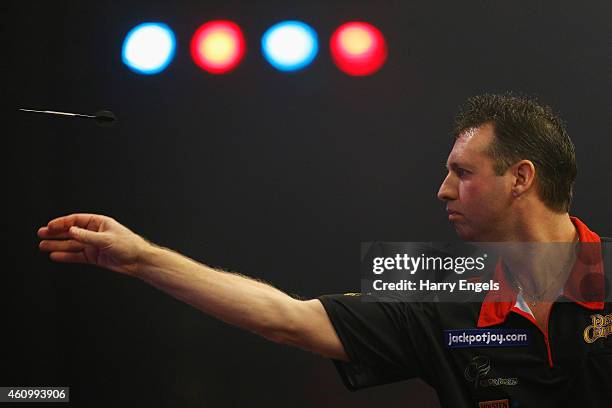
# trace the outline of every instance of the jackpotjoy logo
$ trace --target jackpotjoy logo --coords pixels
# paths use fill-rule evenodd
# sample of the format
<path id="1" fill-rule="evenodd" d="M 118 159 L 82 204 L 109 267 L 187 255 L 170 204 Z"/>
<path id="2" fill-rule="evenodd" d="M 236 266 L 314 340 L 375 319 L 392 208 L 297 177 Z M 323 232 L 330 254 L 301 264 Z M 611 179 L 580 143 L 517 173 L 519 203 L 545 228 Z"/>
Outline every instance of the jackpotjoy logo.
<path id="1" fill-rule="evenodd" d="M 524 329 L 460 329 L 458 330 L 444 330 L 444 343 L 447 348 L 491 347 L 517 347 L 530 345 L 529 331 Z"/>

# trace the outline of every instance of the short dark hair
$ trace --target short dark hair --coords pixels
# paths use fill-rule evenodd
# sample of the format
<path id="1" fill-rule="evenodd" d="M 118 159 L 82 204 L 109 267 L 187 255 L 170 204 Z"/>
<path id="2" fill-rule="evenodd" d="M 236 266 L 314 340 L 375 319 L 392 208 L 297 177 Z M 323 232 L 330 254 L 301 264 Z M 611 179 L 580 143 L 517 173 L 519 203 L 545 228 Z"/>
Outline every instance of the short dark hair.
<path id="1" fill-rule="evenodd" d="M 558 212 L 567 212 L 570 207 L 577 170 L 574 145 L 568 135 L 564 124 L 560 117 L 556 115 L 550 107 L 539 103 L 535 97 L 519 96 L 512 93 L 503 94 L 485 94 L 472 97 L 462 106 L 455 119 L 453 133 L 456 139 L 465 130 L 487 124 L 493 125 L 495 137 L 489 148 L 488 152 L 493 160 L 495 173 L 502 176 L 512 164 L 524 159 L 532 161 L 536 169 L 536 184 L 542 200 L 548 208 Z"/>

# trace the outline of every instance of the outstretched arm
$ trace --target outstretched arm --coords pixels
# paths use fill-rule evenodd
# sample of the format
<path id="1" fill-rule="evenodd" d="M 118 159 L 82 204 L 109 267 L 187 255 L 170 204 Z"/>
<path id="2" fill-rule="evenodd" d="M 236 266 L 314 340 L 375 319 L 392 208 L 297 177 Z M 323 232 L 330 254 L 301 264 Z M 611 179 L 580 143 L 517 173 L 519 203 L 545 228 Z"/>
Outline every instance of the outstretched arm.
<path id="1" fill-rule="evenodd" d="M 295 299 L 267 284 L 238 274 L 217 270 L 188 258 L 174 251 L 154 245 L 131 231 L 110 217 L 92 214 L 73 214 L 52 220 L 38 231 L 41 251 L 49 252 L 52 260 L 62 262 L 89 263 L 120 273 L 139 278 L 210 315 L 226 322 L 256 333 L 278 343 L 289 344 L 331 358 L 348 361 L 346 353 L 320 301 L 316 300 L 303 301 Z"/>

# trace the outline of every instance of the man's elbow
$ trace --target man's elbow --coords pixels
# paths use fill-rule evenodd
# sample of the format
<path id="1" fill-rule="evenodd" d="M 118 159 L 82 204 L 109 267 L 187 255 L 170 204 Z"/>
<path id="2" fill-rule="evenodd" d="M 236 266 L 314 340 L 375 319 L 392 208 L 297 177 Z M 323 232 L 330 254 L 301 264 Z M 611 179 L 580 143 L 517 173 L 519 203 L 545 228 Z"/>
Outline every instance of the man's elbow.
<path id="1" fill-rule="evenodd" d="M 282 319 L 280 324 L 268 327 L 258 334 L 276 343 L 295 347 L 327 357 L 347 362 L 349 359 L 326 313 L 318 300 L 304 301 L 293 299 L 291 305 Z"/>
<path id="2" fill-rule="evenodd" d="M 269 340 L 279 344 L 295 346 L 299 347 L 300 339 L 303 335 L 303 325 L 299 322 L 304 319 L 304 316 L 300 316 L 300 303 L 303 301 L 292 299 L 281 307 L 277 308 L 273 316 L 260 322 L 260 327 L 255 332 L 259 335 Z"/>

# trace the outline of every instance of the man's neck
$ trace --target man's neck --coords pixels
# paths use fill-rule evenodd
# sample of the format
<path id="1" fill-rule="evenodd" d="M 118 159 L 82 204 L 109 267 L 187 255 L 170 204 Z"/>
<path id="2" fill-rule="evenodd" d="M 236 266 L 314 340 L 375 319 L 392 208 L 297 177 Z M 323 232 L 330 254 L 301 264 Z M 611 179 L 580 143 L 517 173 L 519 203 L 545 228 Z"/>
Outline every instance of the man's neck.
<path id="1" fill-rule="evenodd" d="M 577 230 L 567 213 L 562 214 L 549 212 L 545 214 L 537 214 L 537 217 L 528 217 L 518 227 L 515 234 L 517 245 L 510 250 L 511 255 L 505 259 L 506 264 L 514 279 L 527 294 L 535 296 L 555 297 L 558 292 L 564 285 L 574 263 L 575 250 L 574 245 L 579 239 Z"/>

